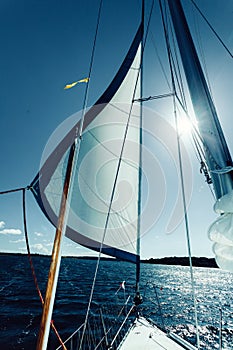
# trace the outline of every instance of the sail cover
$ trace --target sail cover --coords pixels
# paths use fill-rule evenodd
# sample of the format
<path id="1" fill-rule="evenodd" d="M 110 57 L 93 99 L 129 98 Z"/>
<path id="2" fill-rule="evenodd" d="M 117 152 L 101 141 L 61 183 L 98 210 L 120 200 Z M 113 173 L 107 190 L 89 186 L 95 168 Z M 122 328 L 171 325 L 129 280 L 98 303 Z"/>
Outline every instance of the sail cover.
<path id="1" fill-rule="evenodd" d="M 79 151 L 76 155 L 76 159 L 69 195 L 66 236 L 76 242 L 95 251 L 101 250 L 105 254 L 136 263 L 139 259 L 137 251 L 138 223 L 138 199 L 140 155 L 140 108 L 132 103 L 133 100 L 140 97 L 140 71 L 142 26 L 140 26 L 124 61 L 115 77 L 107 89 L 95 104 L 85 113 L 82 138 Z M 31 184 L 31 189 L 37 201 L 47 218 L 56 226 L 59 212 L 62 192 L 70 147 L 73 143 L 81 123 L 79 119 L 45 160 L 39 172 Z"/>

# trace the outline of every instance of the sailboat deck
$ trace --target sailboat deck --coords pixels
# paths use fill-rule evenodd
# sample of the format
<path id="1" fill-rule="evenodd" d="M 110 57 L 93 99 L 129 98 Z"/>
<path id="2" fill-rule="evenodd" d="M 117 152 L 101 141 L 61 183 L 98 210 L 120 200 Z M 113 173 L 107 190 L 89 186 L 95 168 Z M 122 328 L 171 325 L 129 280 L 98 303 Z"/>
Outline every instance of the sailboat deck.
<path id="1" fill-rule="evenodd" d="M 140 349 L 147 350 L 158 350 L 162 349 L 168 350 L 197 349 L 192 346 L 188 347 L 180 345 L 170 338 L 165 333 L 155 326 L 150 323 L 143 317 L 138 317 L 140 318 L 136 320 L 118 348 L 118 350 L 142 350 Z"/>

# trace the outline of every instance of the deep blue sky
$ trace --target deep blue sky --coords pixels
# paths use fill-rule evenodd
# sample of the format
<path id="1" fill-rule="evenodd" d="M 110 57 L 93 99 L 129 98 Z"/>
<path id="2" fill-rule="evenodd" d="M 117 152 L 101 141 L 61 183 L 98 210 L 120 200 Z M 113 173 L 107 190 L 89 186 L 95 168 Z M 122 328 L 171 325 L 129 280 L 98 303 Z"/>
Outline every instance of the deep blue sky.
<path id="1" fill-rule="evenodd" d="M 64 92 L 63 87 L 67 83 L 86 77 L 88 73 L 97 15 L 98 1 L 56 0 L 2 0 L 0 7 L 0 30 L 1 56 L 0 75 L 1 79 L 0 92 L 1 135 L 0 144 L 1 153 L 0 190 L 9 189 L 28 185 L 38 171 L 41 157 L 44 147 L 51 134 L 62 121 L 82 108 L 85 84 Z M 103 2 L 103 6 L 89 95 L 88 105 L 94 102 L 106 88 L 120 65 L 133 37 L 140 19 L 140 1 L 117 1 L 109 0 Z M 203 48 L 207 49 L 206 58 L 214 96 L 229 146 L 233 150 L 232 137 L 232 100 L 233 78 L 232 59 L 227 56 L 219 44 L 214 44 L 214 37 L 210 32 L 206 33 L 207 26 L 200 20 L 200 32 L 204 34 Z M 176 198 L 177 179 L 171 175 L 169 170 L 167 174 L 167 192 L 174 199 L 168 199 L 165 205 L 164 214 L 142 240 L 143 257 L 171 255 L 187 255 L 183 224 L 172 234 L 168 236 L 164 230 Z M 190 207 L 190 222 L 192 229 L 193 254 L 211 256 L 211 244 L 207 238 L 206 230 L 215 217 L 212 211 L 213 200 L 199 172 L 199 167 L 190 149 L 194 175 L 193 190 Z M 25 251 L 25 245 L 22 226 L 21 194 L 9 194 L 0 197 L 0 251 Z M 229 47 L 233 52 L 233 31 L 232 27 L 233 5 L 232 0 L 198 0 L 198 4 Z M 32 196 L 28 193 L 28 214 L 30 241 L 34 252 L 46 253 L 50 251 L 54 230 L 41 213 Z M 153 71 L 158 65 L 147 56 L 144 62 L 148 64 L 145 70 L 144 90 L 146 96 L 166 92 L 164 82 L 160 91 L 161 74 Z M 65 238 L 63 253 L 68 254 L 90 254 Z M 155 33 L 160 24 L 154 19 L 151 28 L 157 46 L 160 46 L 161 36 Z M 157 59 L 150 40 L 148 44 L 155 60 Z M 193 12 L 188 13 L 193 25 Z M 147 1 L 147 13 L 151 2 Z M 185 5 L 189 4 L 189 0 L 184 0 Z M 152 149 L 156 153 L 156 145 Z"/>

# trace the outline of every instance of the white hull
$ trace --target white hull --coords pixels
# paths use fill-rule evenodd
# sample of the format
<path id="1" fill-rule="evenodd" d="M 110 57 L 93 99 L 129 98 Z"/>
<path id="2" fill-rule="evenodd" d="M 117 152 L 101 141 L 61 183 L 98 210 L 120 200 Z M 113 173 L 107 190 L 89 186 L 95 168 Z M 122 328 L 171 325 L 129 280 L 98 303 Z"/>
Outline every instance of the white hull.
<path id="1" fill-rule="evenodd" d="M 161 350 L 180 350 L 184 349 L 189 350 L 197 350 L 197 348 L 189 344 L 181 338 L 172 334 L 167 334 L 151 323 L 143 317 L 139 316 L 135 321 L 122 341 L 117 350 Z M 172 339 L 172 338 L 176 338 L 176 341 Z"/>

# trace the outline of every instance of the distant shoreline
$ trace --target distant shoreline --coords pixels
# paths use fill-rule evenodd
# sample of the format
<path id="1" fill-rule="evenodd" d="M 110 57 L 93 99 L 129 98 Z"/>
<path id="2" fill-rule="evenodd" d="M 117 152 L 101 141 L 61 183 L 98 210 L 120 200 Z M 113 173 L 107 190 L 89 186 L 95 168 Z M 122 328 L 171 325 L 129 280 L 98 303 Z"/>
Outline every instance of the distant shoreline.
<path id="1" fill-rule="evenodd" d="M 165 257 L 163 258 L 152 258 L 145 260 L 141 260 L 141 262 L 149 264 L 157 264 L 170 265 L 174 265 L 189 266 L 189 257 Z M 198 257 L 192 257 L 192 266 L 197 267 L 199 267 L 218 268 L 214 258 Z"/>
<path id="2" fill-rule="evenodd" d="M 164 257 L 162 258 L 158 258 L 142 259 L 140 263 L 151 264 L 172 265 L 189 266 L 189 258 L 187 257 Z M 192 265 L 195 267 L 199 267 L 218 268 L 214 258 L 198 257 L 192 257 Z M 81 260 L 97 260 L 97 257 L 87 256 L 64 256 L 61 258 L 73 258 Z M 27 254 L 23 253 L 12 253 L 0 252 L 0 256 L 27 256 Z M 51 257 L 49 255 L 37 254 L 31 254 L 31 256 L 38 257 L 43 257 L 47 258 Z M 106 261 L 117 261 L 119 260 L 113 258 L 103 257 L 102 259 Z"/>

